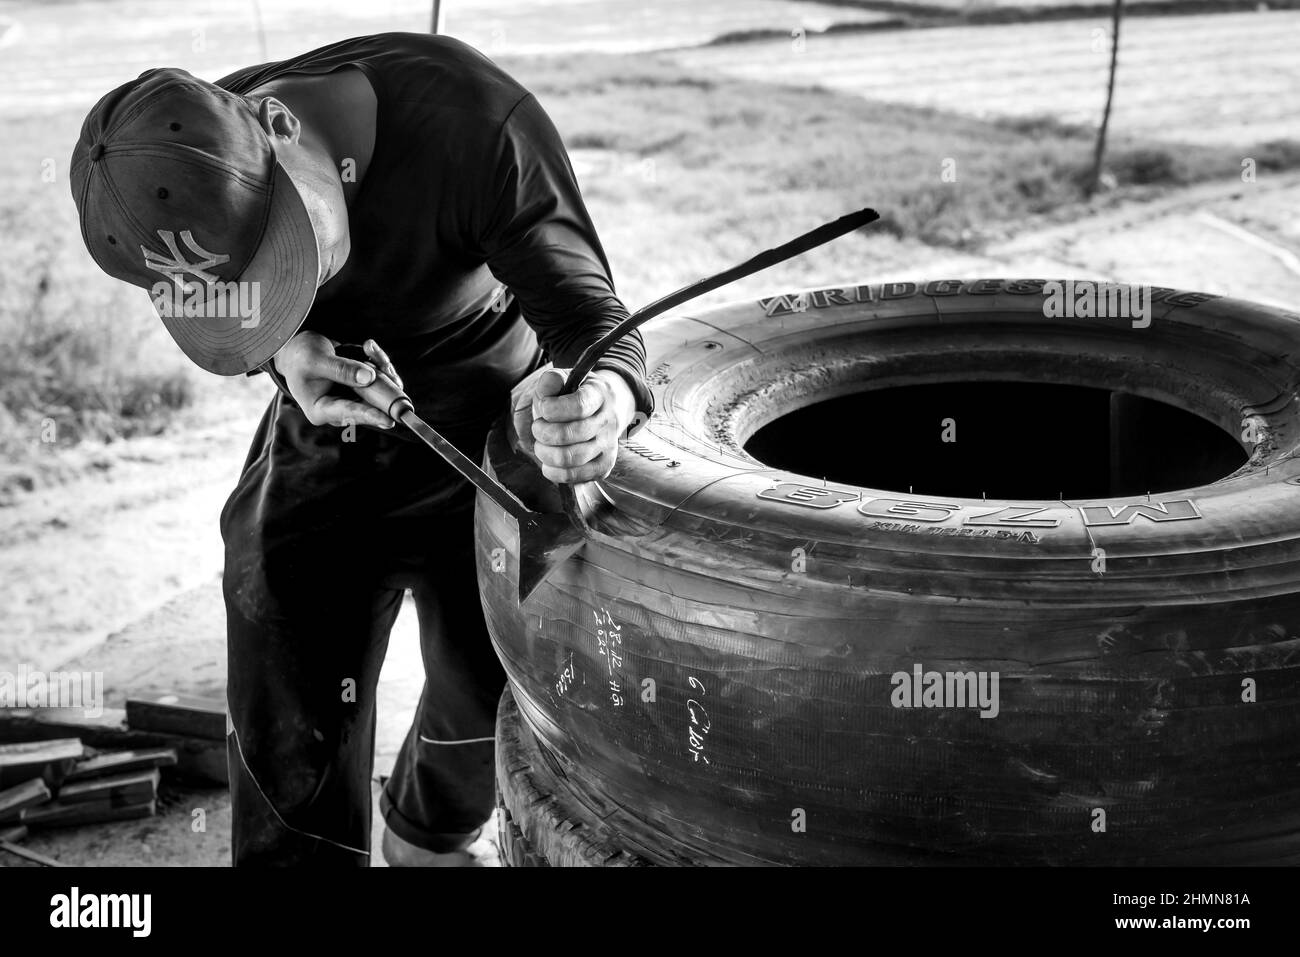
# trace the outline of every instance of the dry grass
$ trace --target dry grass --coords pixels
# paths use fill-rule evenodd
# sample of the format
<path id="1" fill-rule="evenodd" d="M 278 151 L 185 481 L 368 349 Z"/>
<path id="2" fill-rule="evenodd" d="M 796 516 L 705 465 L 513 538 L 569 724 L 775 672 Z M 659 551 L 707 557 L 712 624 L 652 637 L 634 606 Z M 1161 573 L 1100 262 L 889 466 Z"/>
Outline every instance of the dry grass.
<path id="1" fill-rule="evenodd" d="M 2 126 L 5 148 L 0 151 L 0 182 L 7 184 L 0 200 L 0 230 L 6 254 L 0 258 L 0 337 L 6 346 L 0 354 L 0 450 L 10 465 L 38 452 L 43 438 L 63 445 L 87 438 L 104 440 L 163 429 L 171 412 L 185 405 L 192 396 L 194 375 L 152 314 L 145 292 L 117 282 L 99 272 L 82 246 L 67 180 L 67 160 L 81 119 L 77 115 L 5 121 Z"/>

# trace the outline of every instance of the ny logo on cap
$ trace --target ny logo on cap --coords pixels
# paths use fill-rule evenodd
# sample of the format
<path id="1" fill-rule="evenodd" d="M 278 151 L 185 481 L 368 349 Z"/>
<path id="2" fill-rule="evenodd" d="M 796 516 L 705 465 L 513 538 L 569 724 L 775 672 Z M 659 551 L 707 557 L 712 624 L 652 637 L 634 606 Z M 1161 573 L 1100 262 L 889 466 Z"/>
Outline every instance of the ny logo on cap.
<path id="1" fill-rule="evenodd" d="M 224 254 L 216 254 L 203 249 L 194 239 L 190 230 L 181 231 L 181 240 L 192 254 L 201 258 L 195 262 L 188 262 L 179 249 L 173 231 L 158 229 L 158 233 L 167 247 L 170 259 L 141 245 L 146 267 L 171 278 L 178 284 L 182 284 L 184 273 L 189 272 L 209 285 L 219 278 L 206 270 L 212 267 L 228 262 L 230 257 Z"/>

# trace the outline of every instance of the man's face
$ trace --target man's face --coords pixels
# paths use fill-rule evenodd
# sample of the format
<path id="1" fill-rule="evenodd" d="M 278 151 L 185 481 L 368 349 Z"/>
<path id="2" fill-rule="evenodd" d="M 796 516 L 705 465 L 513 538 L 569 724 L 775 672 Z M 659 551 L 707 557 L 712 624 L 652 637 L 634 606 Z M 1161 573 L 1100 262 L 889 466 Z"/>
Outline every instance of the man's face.
<path id="1" fill-rule="evenodd" d="M 342 269 L 350 253 L 350 237 L 347 212 L 340 175 L 334 167 L 298 142 L 286 143 L 272 138 L 278 161 L 292 179 L 303 201 L 316 235 L 320 261 L 320 273 L 318 287 Z"/>
<path id="2" fill-rule="evenodd" d="M 276 154 L 277 160 L 292 180 L 301 197 L 316 235 L 320 266 L 318 287 L 342 269 L 350 253 L 350 239 L 347 211 L 340 172 L 333 163 L 327 150 L 305 131 L 298 119 L 282 102 L 271 95 L 255 101 L 259 120 Z"/>

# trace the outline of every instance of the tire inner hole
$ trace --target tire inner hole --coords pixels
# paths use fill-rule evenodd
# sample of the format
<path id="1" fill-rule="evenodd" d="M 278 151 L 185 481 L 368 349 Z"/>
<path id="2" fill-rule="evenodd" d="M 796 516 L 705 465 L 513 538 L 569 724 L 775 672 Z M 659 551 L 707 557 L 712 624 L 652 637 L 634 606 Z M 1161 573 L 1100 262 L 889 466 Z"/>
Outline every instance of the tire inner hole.
<path id="1" fill-rule="evenodd" d="M 770 467 L 840 483 L 917 494 L 1040 500 L 1124 497 L 1196 487 L 1230 475 L 1249 459 L 1235 437 L 1201 416 L 1160 401 L 1096 387 L 1015 382 L 953 382 L 883 388 L 816 402 L 766 424 L 744 445 L 747 453 Z"/>

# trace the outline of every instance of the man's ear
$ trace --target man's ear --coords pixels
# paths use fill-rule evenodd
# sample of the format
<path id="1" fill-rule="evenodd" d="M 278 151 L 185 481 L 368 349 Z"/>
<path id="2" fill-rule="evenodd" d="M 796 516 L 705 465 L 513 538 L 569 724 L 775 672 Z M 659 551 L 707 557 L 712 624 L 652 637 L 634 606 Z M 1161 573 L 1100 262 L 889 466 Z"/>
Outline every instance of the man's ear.
<path id="1" fill-rule="evenodd" d="M 259 123 L 269 136 L 291 143 L 298 142 L 301 132 L 301 125 L 298 119 L 285 104 L 271 96 L 265 96 L 257 104 L 257 112 Z"/>

